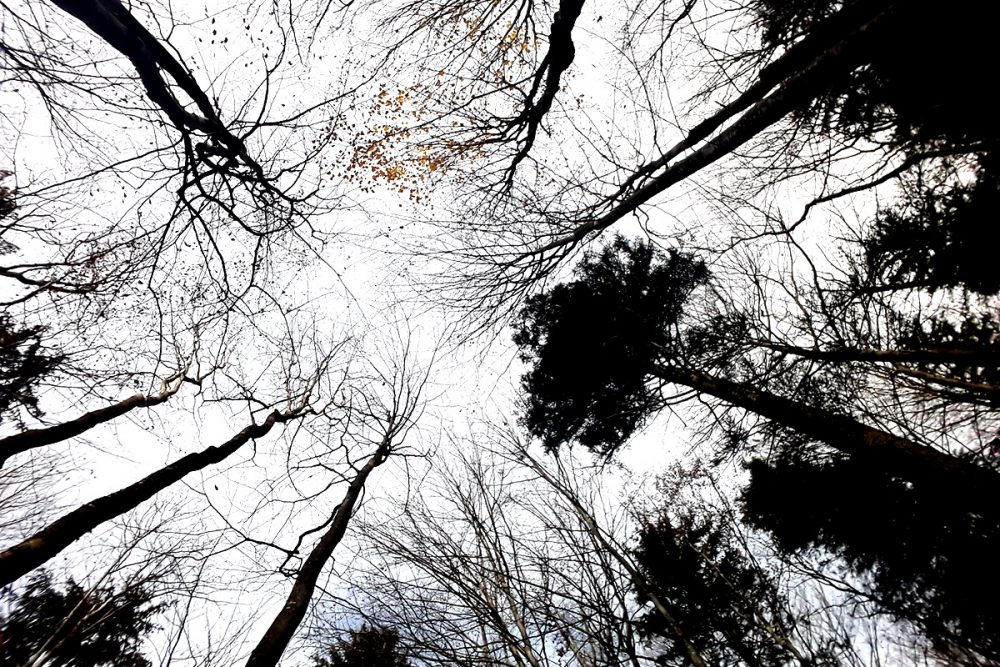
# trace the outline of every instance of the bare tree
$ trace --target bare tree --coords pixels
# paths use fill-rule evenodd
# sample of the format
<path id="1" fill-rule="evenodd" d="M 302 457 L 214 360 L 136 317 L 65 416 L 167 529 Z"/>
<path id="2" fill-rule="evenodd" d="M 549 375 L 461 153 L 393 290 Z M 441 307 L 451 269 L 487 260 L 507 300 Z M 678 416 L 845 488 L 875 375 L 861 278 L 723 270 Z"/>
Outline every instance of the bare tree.
<path id="1" fill-rule="evenodd" d="M 360 466 L 353 464 L 345 479 L 348 483 L 341 500 L 323 526 L 324 532 L 297 570 L 287 601 L 251 653 L 247 663 L 256 667 L 277 664 L 309 609 L 320 575 L 332 558 L 335 549 L 343 538 L 372 472 L 391 456 L 400 452 L 407 434 L 414 427 L 423 407 L 423 395 L 431 367 L 422 370 L 410 368 L 414 361 L 408 347 L 399 353 L 401 359 L 386 370 L 374 369 L 371 388 L 351 396 L 351 405 L 344 406 L 349 414 L 349 420 L 358 419 L 362 425 L 361 436 L 353 448 L 375 449 Z M 350 459 L 357 455 L 350 451 Z"/>
<path id="2" fill-rule="evenodd" d="M 227 333 L 249 327 L 261 309 L 288 311 L 302 306 L 286 296 L 291 266 L 329 262 L 319 254 L 336 233 L 332 225 L 316 226 L 317 219 L 340 204 L 340 186 L 320 157 L 331 138 L 325 130 L 351 89 L 302 88 L 286 72 L 301 61 L 290 45 L 292 28 L 283 24 L 284 16 L 253 17 L 224 11 L 203 22 L 167 5 L 127 6 L 115 0 L 105 3 L 4 3 L 3 69 L 18 88 L 10 97 L 22 107 L 5 126 L 5 161 L 15 182 L 6 185 L 3 228 L 2 303 L 31 326 L 45 326 L 52 346 L 66 353 L 59 384 L 65 392 L 113 394 L 137 380 L 155 395 L 164 376 L 164 352 L 199 328 L 205 359 L 224 353 Z M 198 51 L 202 32 L 228 34 L 211 40 L 221 60 L 207 67 L 207 50 Z M 248 53 L 222 62 L 232 40 L 263 54 L 263 61 Z M 35 134 L 21 128 L 47 111 L 50 132 Z"/>
<path id="3" fill-rule="evenodd" d="M 165 402 L 175 395 L 186 382 L 200 387 L 213 371 L 201 372 L 196 368 L 192 370 L 197 350 L 185 361 L 181 360 L 181 367 L 175 372 L 161 380 L 159 391 L 154 394 L 136 394 L 116 403 L 89 411 L 80 416 L 64 422 L 40 428 L 27 429 L 0 439 L 0 468 L 9 458 L 27 451 L 75 438 L 100 425 L 120 417 L 137 408 L 151 408 Z"/>
<path id="4" fill-rule="evenodd" d="M 396 629 L 413 656 L 429 663 L 469 665 L 510 664 L 538 666 L 571 663 L 587 666 L 611 664 L 641 665 L 647 660 L 635 627 L 641 608 L 630 592 L 630 576 L 622 561 L 602 541 L 532 469 L 511 458 L 472 449 L 463 438 L 452 441 L 454 460 L 437 460 L 420 487 L 419 495 L 393 505 L 364 524 L 362 551 L 370 565 L 346 574 L 355 589 L 346 602 L 329 603 L 329 612 L 339 611 Z M 613 523 L 615 532 L 628 530 L 629 517 L 621 508 L 594 507 Z M 599 504 L 598 486 L 587 487 Z"/>
<path id="5" fill-rule="evenodd" d="M 41 565 L 75 541 L 101 524 L 130 510 L 181 479 L 188 474 L 223 460 L 251 441 L 264 436 L 275 426 L 303 416 L 308 408 L 308 402 L 290 405 L 286 410 L 273 410 L 260 424 L 251 424 L 223 443 L 186 456 L 135 483 L 120 490 L 92 501 L 67 514 L 22 542 L 0 552 L 0 561 L 4 566 L 4 574 L 0 581 L 6 585 Z"/>
<path id="6" fill-rule="evenodd" d="M 879 641 L 867 646 L 862 633 L 878 629 L 852 617 L 862 607 L 838 602 L 808 577 L 791 576 L 787 565 L 768 550 L 762 536 L 748 534 L 729 500 L 706 472 L 677 471 L 633 490 L 638 496 L 607 488 L 616 476 L 571 457 L 540 459 L 506 428 L 485 426 L 473 439 L 481 448 L 472 451 L 465 439 L 455 439 L 447 460 L 437 460 L 420 487 L 419 495 L 388 505 L 363 525 L 364 543 L 358 547 L 367 564 L 344 573 L 349 590 L 324 601 L 325 624 L 313 632 L 321 642 L 342 622 L 352 624 L 358 618 L 397 631 L 408 655 L 431 664 L 486 665 L 653 665 L 666 643 L 676 647 L 671 664 L 723 664 L 721 656 L 739 656 L 733 664 L 758 664 L 777 651 L 796 664 L 878 665 L 878 652 L 892 648 Z M 733 554 L 724 555 L 691 532 L 680 547 L 683 561 L 699 570 L 715 588 L 709 604 L 695 581 L 673 588 L 652 577 L 657 554 L 640 555 L 638 536 L 666 513 L 683 525 L 684 517 L 701 516 L 727 535 L 728 545 L 766 585 L 752 591 L 734 579 Z M 921 651 L 910 637 L 901 653 Z M 718 624 L 706 636 L 705 621 Z M 738 625 L 747 636 L 732 633 Z"/>

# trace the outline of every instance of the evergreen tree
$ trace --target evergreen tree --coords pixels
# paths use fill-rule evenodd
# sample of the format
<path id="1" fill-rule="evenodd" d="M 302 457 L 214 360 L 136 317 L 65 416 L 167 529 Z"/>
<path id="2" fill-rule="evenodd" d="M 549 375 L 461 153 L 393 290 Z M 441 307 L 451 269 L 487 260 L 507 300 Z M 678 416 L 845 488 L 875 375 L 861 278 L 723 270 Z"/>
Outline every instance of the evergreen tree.
<path id="1" fill-rule="evenodd" d="M 44 664 L 56 667 L 151 667 L 151 663 L 140 651 L 141 640 L 156 627 L 151 619 L 164 607 L 154 603 L 150 589 L 143 586 L 129 586 L 117 591 L 107 586 L 87 589 L 70 579 L 60 591 L 46 571 L 30 577 L 24 590 L 14 596 L 8 611 L 0 618 L 0 665 L 20 666 L 45 655 Z"/>
<path id="2" fill-rule="evenodd" d="M 358 630 L 351 631 L 348 636 L 337 641 L 323 653 L 313 657 L 312 662 L 313 667 L 410 667 L 410 663 L 399 647 L 399 634 L 391 629 L 364 625 Z"/>
<path id="3" fill-rule="evenodd" d="M 59 365 L 61 357 L 57 355 L 47 355 L 42 350 L 41 334 L 43 330 L 41 327 L 18 327 L 7 314 L 0 312 L 0 423 L 6 420 L 11 420 L 23 426 L 22 416 L 19 410 L 24 409 L 32 416 L 37 417 L 41 416 L 35 392 L 39 382 Z"/>
<path id="4" fill-rule="evenodd" d="M 1000 291 L 1000 274 L 992 263 L 994 250 L 993 237 L 997 213 L 1000 209 L 1000 176 L 992 166 L 992 159 L 989 164 L 976 166 L 972 183 L 938 185 L 921 178 L 907 184 L 901 201 L 880 211 L 864 244 L 864 269 L 862 289 L 896 290 L 918 288 L 929 291 L 958 287 L 983 295 L 992 295 Z"/>
<path id="5" fill-rule="evenodd" d="M 999 136 L 995 117 L 986 101 L 982 66 L 997 61 L 985 6 L 973 0 L 960 0 L 945 8 L 929 0 L 756 0 L 750 5 L 759 20 L 765 50 L 784 50 L 806 40 L 820 41 L 828 48 L 839 48 L 849 38 L 860 48 L 854 66 L 824 80 L 824 89 L 797 113 L 823 130 L 901 147 L 912 153 L 942 148 L 949 152 L 976 152 L 996 149 Z M 867 22 L 864 29 L 851 38 L 845 35 L 842 27 L 851 16 L 862 16 Z"/>
<path id="6" fill-rule="evenodd" d="M 669 607 L 683 635 L 711 665 L 732 666 L 777 665 L 795 661 L 802 665 L 837 664 L 832 657 L 814 658 L 803 656 L 790 639 L 795 620 L 775 582 L 736 541 L 731 526 L 725 517 L 713 515 L 700 516 L 689 510 L 672 519 L 666 510 L 643 527 L 635 553 L 646 587 Z M 686 664 L 687 649 L 658 613 L 651 610 L 642 617 L 641 631 L 647 638 L 662 637 L 664 648 L 657 657 L 657 662 L 666 665 Z M 640 587 L 639 598 L 644 597 Z"/>
<path id="7" fill-rule="evenodd" d="M 696 258 L 661 254 L 644 245 L 619 240 L 602 253 L 587 255 L 576 280 L 535 297 L 524 310 L 516 339 L 531 366 L 522 383 L 529 397 L 523 423 L 551 449 L 574 440 L 606 455 L 622 445 L 640 424 L 665 404 L 659 384 L 673 384 L 765 418 L 767 427 L 734 439 L 730 454 L 765 460 L 807 461 L 812 466 L 767 476 L 768 464 L 757 462 L 747 509 L 755 524 L 777 534 L 787 552 L 820 545 L 842 556 L 857 574 L 873 576 L 873 596 L 887 614 L 914 622 L 936 644 L 995 656 L 996 616 L 989 603 L 1000 593 L 1000 580 L 989 563 L 1000 539 L 1000 515 L 996 511 L 1000 476 L 979 458 L 958 456 L 865 422 L 863 416 L 883 422 L 863 375 L 887 358 L 901 373 L 928 367 L 950 369 L 953 380 L 993 377 L 980 372 L 984 360 L 964 353 L 989 354 L 992 320 L 962 328 L 940 326 L 908 340 L 913 349 L 865 350 L 863 338 L 855 346 L 829 350 L 776 348 L 749 338 L 746 320 L 710 318 L 703 325 L 684 313 L 687 297 L 709 277 Z M 644 550 L 670 555 L 672 568 L 651 578 L 671 576 L 678 604 L 690 604 L 696 633 L 713 606 L 720 624 L 734 601 L 722 599 L 676 546 L 681 538 L 705 544 L 713 559 L 726 564 L 728 555 L 706 526 L 665 523 L 646 530 Z M 749 580 L 739 586 L 750 591 L 765 584 Z M 739 627 L 729 627 L 731 637 L 747 637 Z M 729 560 L 735 580 L 745 574 Z M 824 362 L 805 367 L 798 359 Z M 764 665 L 778 658 L 764 655 Z"/>
<path id="8" fill-rule="evenodd" d="M 995 603 L 1000 596 L 1000 577 L 994 576 L 996 556 L 1000 549 L 1000 513 L 995 506 L 971 506 L 935 487 L 911 483 L 848 458 L 836 457 L 822 463 L 788 459 L 769 464 L 759 460 L 751 464 L 752 479 L 744 495 L 746 517 L 750 524 L 770 531 L 785 554 L 819 549 L 839 555 L 855 572 L 870 579 L 872 594 L 882 609 L 895 617 L 916 623 L 943 653 L 956 648 L 973 651 L 992 660 L 1000 660 L 1000 610 Z"/>
<path id="9" fill-rule="evenodd" d="M 521 311 L 514 340 L 521 349 L 521 358 L 532 366 L 521 382 L 528 400 L 523 424 L 551 450 L 572 439 L 607 455 L 621 445 L 662 404 L 647 379 L 651 364 L 672 346 L 672 330 L 690 293 L 707 279 L 708 272 L 702 261 L 676 251 L 663 255 L 650 246 L 619 237 L 598 253 L 588 253 L 576 271 L 577 279 L 532 297 Z"/>

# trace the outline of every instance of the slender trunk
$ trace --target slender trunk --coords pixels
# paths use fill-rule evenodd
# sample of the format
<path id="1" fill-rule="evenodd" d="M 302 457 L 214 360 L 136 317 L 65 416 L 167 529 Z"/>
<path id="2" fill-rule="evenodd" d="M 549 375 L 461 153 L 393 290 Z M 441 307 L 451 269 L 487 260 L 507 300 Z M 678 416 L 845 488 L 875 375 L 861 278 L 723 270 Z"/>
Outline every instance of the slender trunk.
<path id="1" fill-rule="evenodd" d="M 657 365 L 651 371 L 656 377 L 713 396 L 733 405 L 799 431 L 848 455 L 866 459 L 887 470 L 911 480 L 929 482 L 944 490 L 946 485 L 953 491 L 995 499 L 1000 493 L 1000 475 L 954 456 L 864 424 L 851 417 L 834 413 L 743 384 L 720 378 L 696 370 Z"/>
<path id="2" fill-rule="evenodd" d="M 0 552 L 0 587 L 4 586 L 43 564 L 74 542 L 104 522 L 125 513 L 181 479 L 188 474 L 224 460 L 249 441 L 262 437 L 270 431 L 275 424 L 288 421 L 301 415 L 301 409 L 284 413 L 275 410 L 261 423 L 248 426 L 221 445 L 210 447 L 183 457 L 125 488 L 87 503 L 67 514 L 20 543 Z"/>
<path id="3" fill-rule="evenodd" d="M 344 536 L 355 505 L 371 472 L 385 461 L 389 454 L 391 443 L 387 437 L 350 483 L 343 499 L 334 512 L 330 526 L 301 566 L 287 600 L 258 644 L 251 653 L 247 662 L 247 667 L 273 667 L 277 664 L 306 613 L 322 569 L 330 559 L 335 548 Z"/>
<path id="4" fill-rule="evenodd" d="M 943 347 L 939 348 L 886 350 L 880 349 L 839 349 L 831 350 L 795 346 L 767 341 L 754 341 L 754 345 L 781 353 L 818 361 L 888 363 L 892 364 L 897 373 L 927 382 L 967 392 L 991 403 L 1000 402 L 1000 386 L 987 383 L 981 383 L 909 367 L 901 364 L 953 365 L 964 367 L 997 368 L 1000 364 L 1000 354 L 993 350 Z"/>
<path id="5" fill-rule="evenodd" d="M 948 396 L 959 398 L 963 400 L 973 400 L 977 397 L 987 404 L 995 404 L 1000 403 L 1000 386 L 991 384 L 973 382 L 960 378 L 945 376 L 930 372 L 898 366 L 894 370 L 898 373 L 916 379 L 950 388 L 960 390 L 956 392 L 947 392 Z"/>
<path id="6" fill-rule="evenodd" d="M 178 382 L 174 387 L 156 395 L 137 394 L 111 405 L 88 412 L 70 421 L 43 428 L 28 430 L 0 439 L 0 469 L 13 456 L 29 450 L 57 443 L 77 436 L 96 426 L 114 419 L 140 407 L 150 407 L 163 403 L 175 394 L 181 383 Z"/>

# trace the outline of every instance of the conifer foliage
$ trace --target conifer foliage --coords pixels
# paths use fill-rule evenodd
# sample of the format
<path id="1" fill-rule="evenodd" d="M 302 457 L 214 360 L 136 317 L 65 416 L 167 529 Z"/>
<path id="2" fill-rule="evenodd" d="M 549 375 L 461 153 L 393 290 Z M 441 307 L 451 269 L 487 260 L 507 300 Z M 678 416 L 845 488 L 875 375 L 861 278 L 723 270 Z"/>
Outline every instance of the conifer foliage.
<path id="1" fill-rule="evenodd" d="M 640 534 L 636 557 L 648 586 L 664 602 L 670 604 L 683 635 L 711 665 L 781 665 L 795 657 L 794 649 L 790 650 L 787 636 L 794 625 L 793 617 L 776 584 L 739 545 L 727 521 L 720 516 L 700 516 L 691 511 L 673 519 L 665 512 L 645 525 Z M 648 611 L 642 619 L 641 631 L 648 637 L 661 637 L 667 640 L 657 659 L 658 663 L 667 665 L 682 664 L 688 652 L 656 611 Z"/>
<path id="2" fill-rule="evenodd" d="M 313 657 L 312 667 L 410 667 L 410 663 L 399 645 L 399 634 L 392 629 L 365 625 L 351 632 L 348 636 L 337 641 L 324 652 Z"/>
<path id="3" fill-rule="evenodd" d="M 527 397 L 524 425 L 551 450 L 572 439 L 606 455 L 618 447 L 660 406 L 659 398 L 649 390 L 647 374 L 651 363 L 671 345 L 675 325 L 691 292 L 706 281 L 709 272 L 701 261 L 682 252 L 661 253 L 651 246 L 620 237 L 599 252 L 588 254 L 576 271 L 577 279 L 531 298 L 521 312 L 514 340 L 522 349 L 522 359 L 533 366 L 521 381 Z"/>
<path id="4" fill-rule="evenodd" d="M 0 664 L 15 666 L 30 664 L 43 664 L 55 667 L 151 667 L 152 663 L 144 656 L 141 649 L 143 638 L 156 627 L 154 619 L 163 607 L 153 602 L 153 592 L 146 586 L 127 586 L 117 590 L 111 586 L 85 587 L 71 579 L 63 586 L 58 586 L 47 572 L 42 571 L 29 579 L 25 588 L 10 599 L 8 608 L 0 614 Z"/>

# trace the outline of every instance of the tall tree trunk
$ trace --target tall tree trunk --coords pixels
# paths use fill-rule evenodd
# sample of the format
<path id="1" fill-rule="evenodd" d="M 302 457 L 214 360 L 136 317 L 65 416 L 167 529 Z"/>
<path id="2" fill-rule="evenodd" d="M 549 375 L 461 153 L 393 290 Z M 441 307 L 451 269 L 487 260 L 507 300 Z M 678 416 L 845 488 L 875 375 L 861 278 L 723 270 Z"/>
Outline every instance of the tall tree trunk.
<path id="1" fill-rule="evenodd" d="M 921 349 L 900 349 L 894 350 L 853 348 L 837 349 L 807 348 L 766 341 L 755 341 L 756 345 L 779 353 L 792 355 L 816 361 L 878 363 L 892 364 L 894 371 L 925 383 L 935 384 L 958 390 L 962 393 L 949 392 L 949 395 L 964 400 L 980 400 L 988 404 L 1000 403 L 1000 386 L 988 383 L 976 382 L 957 377 L 914 368 L 905 364 L 950 365 L 964 367 L 979 367 L 988 369 L 1000 367 L 1000 355 L 995 350 L 966 348 L 951 348 L 945 347 Z"/>
<path id="2" fill-rule="evenodd" d="M 391 447 L 390 436 L 386 436 L 376 451 L 359 471 L 349 485 L 343 499 L 334 511 L 329 528 L 310 553 L 299 570 L 291 591 L 284 605 L 249 657 L 246 667 L 273 667 L 277 664 L 306 613 L 322 569 L 330 559 L 335 548 L 344 536 L 356 503 L 371 472 L 388 458 Z"/>
<path id="3" fill-rule="evenodd" d="M 79 435 L 98 425 L 112 420 L 127 413 L 135 408 L 155 406 L 164 402 L 174 395 L 180 386 L 180 381 L 175 385 L 158 394 L 152 395 L 136 394 L 117 403 L 89 412 L 69 421 L 43 428 L 31 429 L 0 439 L 0 469 L 13 456 L 32 449 L 57 443 Z"/>
<path id="4" fill-rule="evenodd" d="M 778 352 L 820 361 L 849 362 L 849 361 L 870 362 L 925 364 L 939 365 L 944 364 L 993 368 L 1000 365 L 1000 351 L 992 349 L 965 347 L 940 347 L 901 349 L 849 348 L 829 349 L 796 346 L 764 340 L 752 340 L 754 345 Z"/>
<path id="5" fill-rule="evenodd" d="M 0 587 L 4 586 L 43 564 L 75 541 L 101 524 L 132 509 L 190 473 L 222 461 L 248 442 L 264 436 L 278 423 L 284 423 L 303 414 L 301 408 L 283 413 L 275 410 L 262 423 L 249 425 L 225 443 L 187 455 L 125 488 L 87 503 L 67 514 L 20 543 L 0 552 Z"/>
<path id="6" fill-rule="evenodd" d="M 574 246 L 589 236 L 604 230 L 633 212 L 657 195 L 730 154 L 765 130 L 795 111 L 802 108 L 826 90 L 830 80 L 862 66 L 868 54 L 868 45 L 875 30 L 890 13 L 895 2 L 882 2 L 872 14 L 865 14 L 860 24 L 850 25 L 850 32 L 841 36 L 821 52 L 812 54 L 812 60 L 802 57 L 803 62 L 778 85 L 769 79 L 757 87 L 751 87 L 756 94 L 741 98 L 695 128 L 690 135 L 662 157 L 643 167 L 607 202 L 612 206 L 604 214 L 581 223 L 573 229 L 541 246 L 526 253 L 524 257 L 533 257 L 559 249 Z M 742 115 L 711 138 L 711 133 L 741 110 Z M 644 184 L 633 190 L 638 176 L 649 176 Z M 675 163 L 669 160 L 689 150 L 693 152 Z M 661 169 L 661 173 L 655 177 L 650 175 Z"/>
<path id="7" fill-rule="evenodd" d="M 890 433 L 866 425 L 849 416 L 838 414 L 743 384 L 716 377 L 700 371 L 656 364 L 651 373 L 658 378 L 704 393 L 798 431 L 846 454 L 867 460 L 891 473 L 900 475 L 912 481 L 933 484 L 942 489 L 995 502 L 1000 494 L 1000 475 L 954 456 Z"/>

